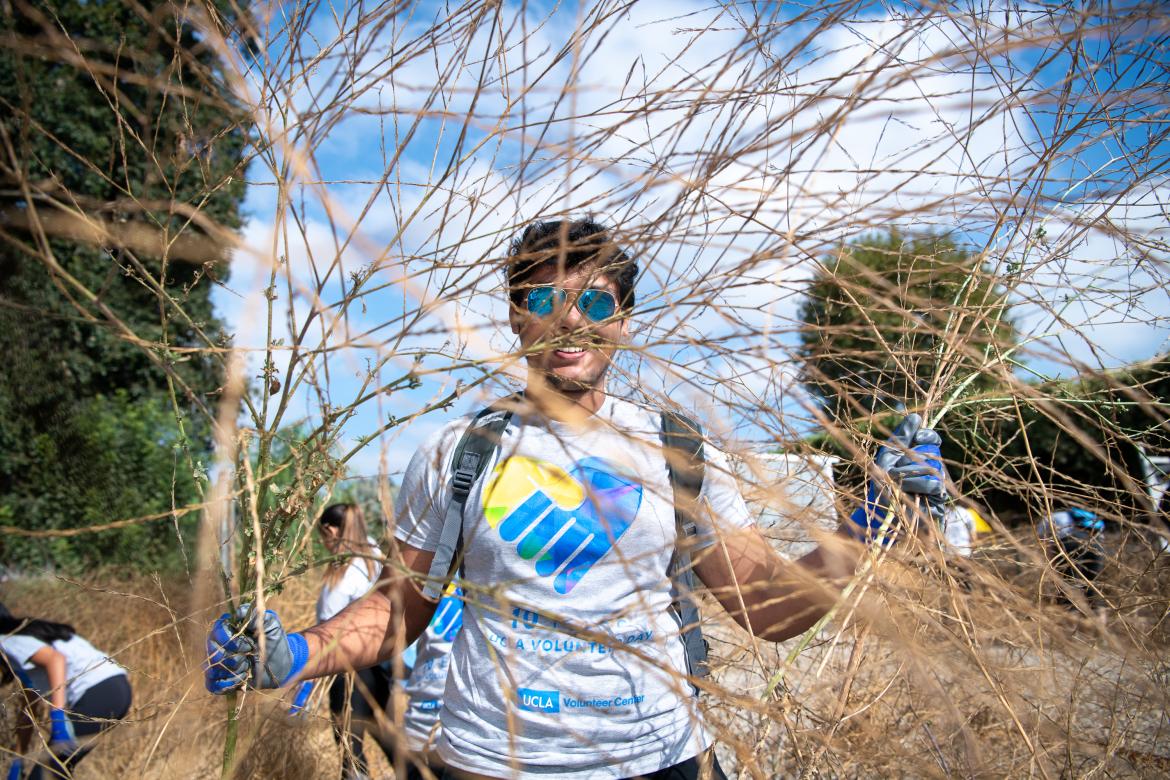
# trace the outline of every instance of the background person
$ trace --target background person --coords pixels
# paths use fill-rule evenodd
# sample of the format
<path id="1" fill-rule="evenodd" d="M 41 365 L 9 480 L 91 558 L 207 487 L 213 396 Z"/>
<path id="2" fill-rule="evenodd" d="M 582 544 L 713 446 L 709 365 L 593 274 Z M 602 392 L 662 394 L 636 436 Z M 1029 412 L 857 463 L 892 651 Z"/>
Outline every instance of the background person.
<path id="1" fill-rule="evenodd" d="M 970 558 L 973 552 L 975 540 L 977 535 L 976 526 L 976 516 L 970 508 L 953 503 L 945 513 L 943 521 L 943 536 L 950 553 L 964 559 Z"/>
<path id="2" fill-rule="evenodd" d="M 407 780 L 417 780 L 423 777 L 418 766 L 425 764 L 433 775 L 441 776 L 444 765 L 436 750 L 439 736 L 439 717 L 450 664 L 452 646 L 462 627 L 463 621 L 462 592 L 452 585 L 448 587 L 423 635 L 408 649 L 410 672 L 402 687 L 407 699 L 407 707 L 403 720 L 404 740 L 410 754 L 404 763 Z"/>
<path id="3" fill-rule="evenodd" d="M 19 750 L 26 754 L 32 745 L 34 726 L 33 707 L 40 701 L 48 702 L 50 724 L 48 777 L 71 776 L 74 768 L 92 748 L 86 739 L 106 730 L 125 717 L 131 707 L 132 693 L 125 670 L 75 632 L 72 626 L 45 620 L 0 615 L 0 649 L 5 657 L 0 662 L 0 676 L 5 683 L 15 676 L 24 689 L 26 705 L 18 732 Z M 18 777 L 30 768 L 17 758 L 17 769 L 10 768 L 8 777 Z M 30 779 L 38 780 L 46 774 L 39 763 L 31 768 Z"/>
<path id="4" fill-rule="evenodd" d="M 435 775 L 441 772 L 441 762 L 433 752 L 437 735 L 439 713 L 452 644 L 462 626 L 462 602 L 459 593 L 452 585 L 439 603 L 433 619 L 422 636 L 403 653 L 403 663 L 408 676 L 402 686 L 407 698 L 402 745 L 410 756 L 404 762 L 407 780 L 421 779 L 420 764 L 428 766 Z M 346 676 L 337 676 L 330 689 L 330 706 L 334 719 L 334 734 L 340 745 L 344 740 L 344 711 L 347 704 L 351 704 L 353 725 L 348 743 L 347 777 L 360 777 L 369 771 L 364 751 L 364 736 L 373 734 L 392 765 L 397 743 L 376 725 L 373 707 L 357 686 L 346 685 Z M 326 574 L 324 586 L 318 600 L 316 617 L 323 622 L 366 594 L 377 580 L 366 563 L 376 563 L 372 559 L 355 557 L 334 563 Z M 360 507 L 352 504 L 334 504 L 324 509 L 317 524 L 323 543 L 332 554 L 340 554 L 357 547 L 362 539 L 380 556 L 374 540 L 369 536 Z M 392 673 L 387 664 L 380 664 L 355 673 L 379 708 L 385 709 L 390 699 L 388 692 L 392 687 Z M 289 714 L 297 715 L 302 711 L 312 687 L 312 681 L 305 681 Z"/>
<path id="5" fill-rule="evenodd" d="M 956 583 L 965 591 L 971 591 L 973 582 L 976 575 L 970 561 L 981 533 L 991 529 L 975 508 L 952 502 L 943 517 L 942 530 L 946 554 L 954 565 L 952 575 Z"/>
<path id="6" fill-rule="evenodd" d="M 335 558 L 325 569 L 322 589 L 316 605 L 316 615 L 319 622 L 328 621 L 350 604 L 368 594 L 377 581 L 381 568 L 382 553 L 374 539 L 369 535 L 362 510 L 357 504 L 338 503 L 327 506 L 321 513 L 317 526 L 323 545 Z M 368 776 L 368 761 L 364 752 L 366 732 L 372 729 L 376 732 L 375 713 L 384 709 L 390 697 L 391 676 L 383 665 L 377 664 L 346 674 L 336 674 L 329 690 L 329 701 L 335 741 L 343 748 L 343 777 L 347 780 L 359 780 Z"/>
<path id="7" fill-rule="evenodd" d="M 1040 535 L 1054 569 L 1069 585 L 1082 591 L 1090 607 L 1098 610 L 1102 605 L 1095 583 L 1104 566 L 1105 556 L 1103 542 L 1104 521 L 1091 511 L 1078 506 L 1070 506 L 1053 513 L 1041 526 Z M 1057 602 L 1065 605 L 1070 609 L 1076 608 L 1066 592 L 1061 588 L 1056 598 Z"/>

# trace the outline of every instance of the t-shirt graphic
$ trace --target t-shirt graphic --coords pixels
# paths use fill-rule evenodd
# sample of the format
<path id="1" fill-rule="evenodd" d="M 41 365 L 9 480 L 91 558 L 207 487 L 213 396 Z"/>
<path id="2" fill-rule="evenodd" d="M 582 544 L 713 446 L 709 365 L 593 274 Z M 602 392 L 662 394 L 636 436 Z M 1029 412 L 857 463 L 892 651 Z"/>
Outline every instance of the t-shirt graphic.
<path id="1" fill-rule="evenodd" d="M 462 628 L 454 641 L 445 675 L 426 675 L 444 687 L 438 692 L 410 690 L 411 707 L 405 720 L 411 747 L 426 742 L 430 731 L 415 736 L 414 726 L 428 713 L 442 721 L 433 741 L 439 755 L 453 770 L 512 780 L 612 780 L 649 775 L 702 753 L 712 744 L 698 700 L 680 678 L 688 669 L 672 601 L 669 571 L 678 538 L 672 492 L 661 445 L 659 412 L 610 396 L 592 420 L 580 426 L 549 420 L 538 414 L 517 413 L 464 507 L 463 581 L 468 583 Z M 409 462 L 396 503 L 396 539 L 417 549 L 433 552 L 439 545 L 451 499 L 455 449 L 473 421 L 463 416 L 431 434 Z M 752 525 L 725 456 L 712 445 L 706 448 L 701 512 L 696 513 L 696 551 L 715 545 L 720 536 Z M 421 657 L 410 684 L 429 672 Z M 437 713 L 420 705 L 442 701 Z"/>
<path id="2" fill-rule="evenodd" d="M 452 642 L 462 627 L 463 621 L 463 612 L 462 589 L 458 588 L 451 593 L 444 595 L 437 606 L 436 610 L 429 627 L 437 637 L 441 637 L 445 642 Z"/>
<path id="3" fill-rule="evenodd" d="M 535 569 L 539 577 L 554 576 L 554 591 L 566 596 L 601 558 L 605 556 L 632 523 L 642 502 L 643 489 L 640 483 L 620 473 L 619 469 L 601 457 L 586 457 L 576 462 L 568 472 L 550 462 L 519 455 L 508 458 L 497 466 L 484 493 L 484 516 L 506 542 L 515 542 L 517 552 L 524 561 L 536 558 Z"/>

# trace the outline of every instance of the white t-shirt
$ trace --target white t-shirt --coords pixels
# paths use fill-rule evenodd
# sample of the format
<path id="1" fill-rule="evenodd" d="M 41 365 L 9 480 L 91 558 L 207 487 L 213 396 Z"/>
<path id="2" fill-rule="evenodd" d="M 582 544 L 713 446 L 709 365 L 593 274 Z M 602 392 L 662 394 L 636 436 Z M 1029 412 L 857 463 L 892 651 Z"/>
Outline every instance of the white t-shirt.
<path id="1" fill-rule="evenodd" d="M 450 661 L 451 648 L 463 624 L 463 605 L 461 591 L 443 596 L 436 608 L 435 613 L 425 632 L 412 646 L 415 656 L 411 673 L 403 686 L 409 700 L 404 724 L 408 745 L 412 751 L 423 752 L 435 748 L 439 717 Z"/>
<path id="2" fill-rule="evenodd" d="M 1064 510 L 1058 510 L 1052 514 L 1050 518 L 1046 522 L 1041 525 L 1041 538 L 1048 539 L 1052 539 L 1057 537 L 1064 538 L 1072 535 L 1075 527 L 1071 514 Z"/>
<path id="3" fill-rule="evenodd" d="M 956 554 L 963 557 L 970 557 L 972 553 L 975 522 L 970 510 L 964 507 L 952 507 L 944 514 L 943 529 L 943 535 L 950 549 Z"/>
<path id="4" fill-rule="evenodd" d="M 351 603 L 365 596 L 375 584 L 382 565 L 376 560 L 382 556 L 373 537 L 366 537 L 369 547 L 368 554 L 376 557 L 373 561 L 365 557 L 356 556 L 352 558 L 341 579 L 334 585 L 325 584 L 319 596 L 316 607 L 317 618 L 318 622 L 323 622 L 333 617 Z M 375 574 L 370 575 L 369 566 L 372 562 Z"/>
<path id="5" fill-rule="evenodd" d="M 51 647 L 63 655 L 66 662 L 66 707 L 72 707 L 94 686 L 112 677 L 125 674 L 125 670 L 83 638 L 75 634 L 71 639 L 51 642 Z M 51 692 L 47 674 L 44 669 L 28 660 L 37 652 L 48 645 L 35 637 L 19 634 L 0 635 L 0 649 L 25 671 L 32 688 L 48 701 Z"/>
<path id="6" fill-rule="evenodd" d="M 685 654 L 672 604 L 668 568 L 677 542 L 673 497 L 659 438 L 660 416 L 623 400 L 608 399 L 584 428 L 517 413 L 464 509 L 464 626 L 454 643 L 441 712 L 440 757 L 455 768 L 491 775 L 524 778 L 620 778 L 650 773 L 696 756 L 710 745 L 692 690 L 685 680 Z M 428 439 L 411 460 L 398 496 L 398 540 L 424 550 L 436 549 L 449 496 L 452 451 L 471 418 L 450 423 Z M 698 547 L 713 544 L 719 532 L 751 526 L 749 513 L 721 453 L 708 446 L 701 499 L 711 511 L 699 520 Z"/>

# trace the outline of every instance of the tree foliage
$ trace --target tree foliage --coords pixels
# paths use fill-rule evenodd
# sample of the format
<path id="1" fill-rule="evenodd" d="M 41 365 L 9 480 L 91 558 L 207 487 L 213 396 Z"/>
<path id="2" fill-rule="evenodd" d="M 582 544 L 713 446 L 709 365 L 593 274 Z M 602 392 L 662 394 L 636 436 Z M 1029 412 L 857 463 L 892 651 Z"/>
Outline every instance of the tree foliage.
<path id="1" fill-rule="evenodd" d="M 197 466 L 209 450 L 207 413 L 222 382 L 223 362 L 213 348 L 226 343 L 211 309 L 212 279 L 226 275 L 224 232 L 238 225 L 248 124 L 225 85 L 222 66 L 191 25 L 192 9 L 170 4 L 99 3 L 61 0 L 45 4 L 7 4 L 0 25 L 6 44 L 0 48 L 0 342 L 6 369 L 0 373 L 0 503 L 13 524 L 33 529 L 102 523 L 198 500 Z M 73 563 L 136 559 L 137 553 L 175 545 L 170 522 L 123 531 L 116 557 L 84 537 L 37 548 L 33 543 L 6 542 L 6 563 Z M 113 424 L 123 414 L 124 429 Z"/>
<path id="2" fill-rule="evenodd" d="M 1139 451 L 1161 455 L 1170 453 L 1165 400 L 1170 392 L 1170 359 L 1165 357 L 1110 373 L 1022 386 L 1012 396 L 955 410 L 944 427 L 950 447 L 948 455 L 959 467 L 954 471 L 966 495 L 1012 518 L 1033 522 L 1057 504 L 1073 503 L 1090 507 L 1111 521 L 1144 523 L 1153 507 L 1145 483 Z"/>
<path id="3" fill-rule="evenodd" d="M 973 373 L 978 377 L 965 387 L 972 392 L 992 386 L 997 382 L 985 367 L 989 358 L 1009 347 L 1015 340 L 1005 293 L 978 255 L 966 250 L 949 236 L 932 234 L 905 235 L 896 230 L 843 244 L 819 265 L 799 315 L 803 383 L 835 418 L 840 419 L 920 403 L 944 374 L 961 381 Z"/>
<path id="4" fill-rule="evenodd" d="M 1170 455 L 1170 428 L 1166 400 L 1170 395 L 1170 356 L 1164 356 L 1110 373 L 1042 382 L 1020 383 L 1008 391 L 954 406 L 939 425 L 950 475 L 963 498 L 978 503 L 1007 524 L 1034 524 L 1058 505 L 1073 504 L 1089 507 L 1112 522 L 1147 523 L 1154 508 L 1145 483 L 1141 455 Z M 857 488 L 865 479 L 864 469 L 844 440 L 822 431 L 803 442 L 805 447 L 840 458 L 836 474 L 837 484 Z M 854 444 L 884 438 L 884 432 L 897 423 L 897 414 L 858 421 L 851 429 L 858 436 Z"/>

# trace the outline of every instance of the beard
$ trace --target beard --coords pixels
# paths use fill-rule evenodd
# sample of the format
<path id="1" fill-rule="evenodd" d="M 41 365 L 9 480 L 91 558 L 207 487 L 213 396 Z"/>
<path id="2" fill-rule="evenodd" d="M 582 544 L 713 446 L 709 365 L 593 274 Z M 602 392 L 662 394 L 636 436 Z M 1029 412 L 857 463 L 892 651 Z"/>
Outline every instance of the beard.
<path id="1" fill-rule="evenodd" d="M 574 377 L 566 377 L 559 375 L 552 371 L 542 371 L 543 378 L 549 387 L 559 392 L 566 393 L 582 393 L 600 389 L 604 385 L 604 381 L 610 367 L 611 362 L 607 361 L 597 369 L 582 376 Z"/>

